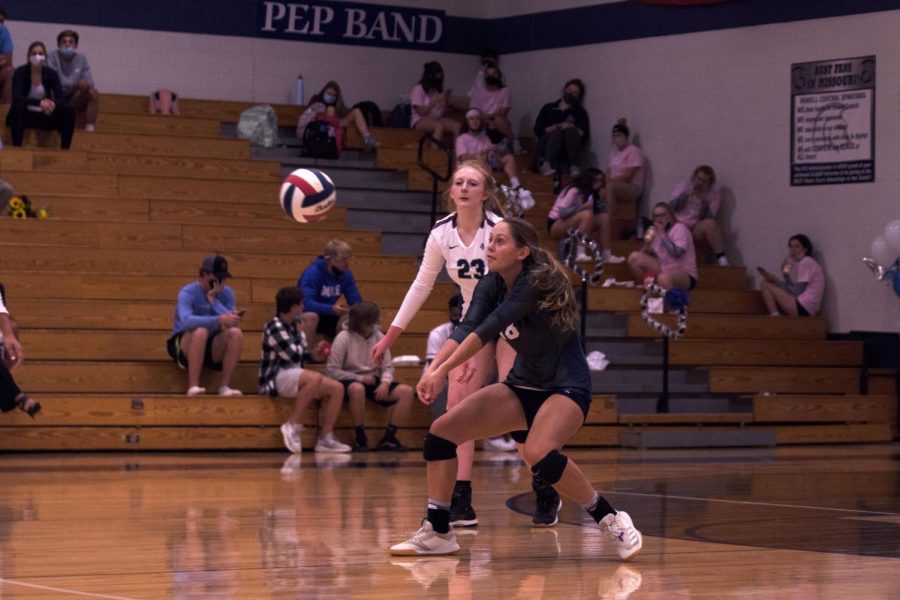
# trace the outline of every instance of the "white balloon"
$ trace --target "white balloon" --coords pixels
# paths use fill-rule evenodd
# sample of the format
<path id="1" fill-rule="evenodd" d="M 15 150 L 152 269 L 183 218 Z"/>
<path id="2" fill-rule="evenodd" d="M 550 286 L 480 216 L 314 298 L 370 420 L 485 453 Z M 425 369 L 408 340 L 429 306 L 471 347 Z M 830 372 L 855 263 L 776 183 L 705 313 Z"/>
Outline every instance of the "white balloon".
<path id="1" fill-rule="evenodd" d="M 900 257 L 900 219 L 898 219 L 890 222 L 886 225 L 883 236 L 888 246 L 894 253 L 896 257 Z"/>
<path id="2" fill-rule="evenodd" d="M 884 267 L 889 267 L 896 259 L 896 255 L 888 245 L 884 237 L 885 236 L 879 236 L 872 240 L 870 248 L 870 254 L 878 263 Z"/>

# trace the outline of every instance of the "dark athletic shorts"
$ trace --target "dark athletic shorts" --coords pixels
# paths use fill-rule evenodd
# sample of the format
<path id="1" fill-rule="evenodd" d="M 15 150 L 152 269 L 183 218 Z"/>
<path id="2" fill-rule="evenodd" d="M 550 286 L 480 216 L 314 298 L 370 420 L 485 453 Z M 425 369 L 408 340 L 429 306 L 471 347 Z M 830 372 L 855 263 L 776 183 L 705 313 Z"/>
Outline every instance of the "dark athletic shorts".
<path id="1" fill-rule="evenodd" d="M 336 338 L 338 322 L 340 318 L 338 315 L 330 314 L 329 315 L 319 314 L 319 319 L 316 332 L 324 335 L 330 339 Z"/>
<path id="2" fill-rule="evenodd" d="M 803 306 L 799 301 L 800 300 L 796 300 L 796 305 L 798 313 L 798 316 L 810 316 L 810 314 Z"/>
<path id="3" fill-rule="evenodd" d="M 390 406 L 396 403 L 396 401 L 391 399 L 383 400 L 376 400 L 374 394 L 375 390 L 380 383 L 380 378 L 376 378 L 376 382 L 373 384 L 362 384 L 365 389 L 365 398 L 373 401 L 382 406 Z M 352 383 L 362 383 L 355 381 L 341 381 L 345 389 L 345 400 L 349 400 L 349 388 Z M 389 392 L 391 392 L 400 384 L 393 380 L 389 385 Z"/>
<path id="4" fill-rule="evenodd" d="M 518 443 L 524 443 L 538 411 L 546 399 L 553 395 L 558 394 L 566 396 L 578 405 L 586 419 L 591 403 L 591 394 L 585 390 L 577 388 L 561 388 L 546 390 L 536 390 L 519 387 L 505 383 L 519 399 L 525 413 L 528 430 L 511 432 L 511 437 Z"/>
<path id="5" fill-rule="evenodd" d="M 179 367 L 183 369 L 187 369 L 188 361 L 181 349 L 181 338 L 185 332 L 181 332 L 170 337 L 167 341 L 167 349 L 169 354 Z M 213 341 L 221 331 L 221 329 L 208 337 L 204 355 L 203 367 L 220 372 L 222 369 L 222 363 L 213 361 L 211 353 Z"/>
<path id="6" fill-rule="evenodd" d="M 690 275 L 688 275 L 690 283 L 689 288 L 689 290 L 693 290 L 696 286 L 698 282 L 696 278 Z"/>

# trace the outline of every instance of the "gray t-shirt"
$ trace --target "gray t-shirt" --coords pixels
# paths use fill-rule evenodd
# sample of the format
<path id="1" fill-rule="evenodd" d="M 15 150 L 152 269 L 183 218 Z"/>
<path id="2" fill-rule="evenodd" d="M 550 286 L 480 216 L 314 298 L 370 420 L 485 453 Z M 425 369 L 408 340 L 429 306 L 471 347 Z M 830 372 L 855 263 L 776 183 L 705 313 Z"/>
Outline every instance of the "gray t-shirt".
<path id="1" fill-rule="evenodd" d="M 93 86 L 94 82 L 87 58 L 79 52 L 75 52 L 71 59 L 65 59 L 58 49 L 48 53 L 47 64 L 56 71 L 59 76 L 65 97 L 71 96 L 74 92 L 80 79 L 85 79 Z"/>

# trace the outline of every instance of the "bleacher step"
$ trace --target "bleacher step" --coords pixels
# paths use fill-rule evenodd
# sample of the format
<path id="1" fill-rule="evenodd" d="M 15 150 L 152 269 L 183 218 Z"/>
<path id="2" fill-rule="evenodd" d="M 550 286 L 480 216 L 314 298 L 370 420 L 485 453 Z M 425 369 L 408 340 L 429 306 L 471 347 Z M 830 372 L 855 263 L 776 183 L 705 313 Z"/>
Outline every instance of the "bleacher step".
<path id="1" fill-rule="evenodd" d="M 622 447 L 629 448 L 643 449 L 660 448 L 705 448 L 774 446 L 776 442 L 776 434 L 773 428 L 702 427 L 701 427 L 659 427 L 631 427 L 619 431 L 619 440 Z"/>

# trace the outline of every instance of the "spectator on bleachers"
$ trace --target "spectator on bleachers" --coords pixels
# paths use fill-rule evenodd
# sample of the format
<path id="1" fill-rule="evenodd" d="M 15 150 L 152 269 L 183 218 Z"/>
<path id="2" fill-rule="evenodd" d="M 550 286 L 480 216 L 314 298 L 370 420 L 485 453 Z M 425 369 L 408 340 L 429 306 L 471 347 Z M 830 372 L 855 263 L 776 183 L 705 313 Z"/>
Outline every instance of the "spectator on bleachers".
<path id="1" fill-rule="evenodd" d="M 619 118 L 612 128 L 612 148 L 609 155 L 607 179 L 607 206 L 610 214 L 615 215 L 619 204 L 624 203 L 636 206 L 638 199 L 643 192 L 645 177 L 645 166 L 646 160 L 642 150 L 630 142 L 630 131 L 625 118 Z"/>
<path id="2" fill-rule="evenodd" d="M 782 263 L 782 276 L 781 280 L 761 267 L 757 267 L 763 279 L 760 291 L 770 316 L 814 316 L 819 313 L 825 290 L 825 278 L 823 270 L 816 260 L 812 257 L 813 247 L 809 237 L 803 234 L 796 234 L 790 238 L 788 244 L 789 254 Z"/>
<path id="3" fill-rule="evenodd" d="M 75 111 L 71 104 L 65 99 L 57 72 L 46 64 L 47 54 L 45 46 L 41 41 L 35 41 L 28 48 L 28 63 L 16 69 L 13 76 L 12 102 L 5 122 L 10 129 L 13 146 L 23 146 L 25 128 L 36 128 L 44 130 L 55 130 L 60 134 L 61 148 L 70 149 L 75 123 Z"/>
<path id="4" fill-rule="evenodd" d="M 624 257 L 613 255 L 611 251 L 610 216 L 606 209 L 605 190 L 605 176 L 599 169 L 589 168 L 562 189 L 548 215 L 547 225 L 549 233 L 554 240 L 561 240 L 566 236 L 569 229 L 574 228 L 585 234 L 588 238 L 598 242 L 602 249 L 604 262 L 616 264 L 626 261 Z M 576 256 L 577 261 L 591 260 L 581 245 Z"/>
<path id="5" fill-rule="evenodd" d="M 334 426 L 340 412 L 344 390 L 339 382 L 320 373 L 303 368 L 303 349 L 298 321 L 303 309 L 303 293 L 296 287 L 283 287 L 276 294 L 276 315 L 264 325 L 261 346 L 261 362 L 259 370 L 259 393 L 275 398 L 282 396 L 296 398 L 290 418 L 280 427 L 286 448 L 293 453 L 302 453 L 303 414 L 314 400 L 321 400 L 321 426 L 315 448 L 316 452 L 349 452 L 351 447 L 340 442 L 334 434 Z"/>
<path id="6" fill-rule="evenodd" d="M 720 205 L 719 191 L 714 187 L 716 179 L 714 170 L 709 165 L 700 165 L 694 171 L 691 177 L 679 183 L 672 193 L 672 199 L 669 203 L 678 221 L 686 225 L 693 233 L 695 243 L 706 243 L 715 254 L 718 266 L 729 266 L 725 251 L 724 237 L 715 219 Z"/>
<path id="7" fill-rule="evenodd" d="M 480 73 L 483 73 L 483 86 L 473 85 L 468 94 L 470 108 L 476 108 L 480 110 L 485 127 L 485 131 L 493 144 L 503 144 L 515 154 L 520 154 L 522 150 L 520 142 L 513 132 L 508 116 L 511 105 L 509 88 L 505 84 L 502 72 L 496 64 L 488 62 Z"/>
<path id="8" fill-rule="evenodd" d="M 561 98 L 544 105 L 539 113 L 534 126 L 534 133 L 538 140 L 538 165 L 540 174 L 548 176 L 568 171 L 569 175 L 576 177 L 581 173 L 580 165 L 583 151 L 590 136 L 590 128 L 589 115 L 583 107 L 585 87 L 583 82 L 577 78 L 566 81 Z"/>
<path id="9" fill-rule="evenodd" d="M 425 63 L 422 76 L 410 94 L 410 101 L 412 110 L 410 126 L 415 130 L 429 133 L 438 140 L 443 140 L 445 133 L 450 133 L 454 138 L 459 134 L 460 123 L 446 114 L 451 105 L 451 89 L 444 89 L 444 74 L 442 66 L 435 61 Z"/>
<path id="10" fill-rule="evenodd" d="M 346 140 L 346 129 L 350 124 L 354 125 L 363 137 L 366 150 L 373 151 L 380 145 L 371 134 L 363 114 L 358 108 L 348 108 L 344 101 L 341 89 L 338 83 L 334 81 L 328 81 L 320 91 L 311 98 L 307 107 L 299 117 L 296 132 L 298 139 L 302 140 L 308 123 L 318 120 L 327 121 L 340 131 L 340 136 Z"/>
<path id="11" fill-rule="evenodd" d="M 682 223 L 677 222 L 669 204 L 661 201 L 654 206 L 652 214 L 652 226 L 648 228 L 644 236 L 644 243 L 641 250 L 632 252 L 628 258 L 628 264 L 636 278 L 643 281 L 645 285 L 649 280 L 653 280 L 664 289 L 680 288 L 686 290 L 692 289 L 697 285 L 698 277 L 693 237 L 689 229 Z"/>
<path id="12" fill-rule="evenodd" d="M 361 452 L 369 451 L 368 441 L 365 429 L 365 403 L 367 398 L 387 409 L 387 425 L 377 449 L 385 451 L 405 451 L 406 449 L 396 437 L 397 425 L 405 423 L 413 402 L 414 394 L 412 386 L 394 381 L 394 373 L 389 350 L 384 353 L 381 363 L 376 366 L 371 359 L 372 347 L 385 336 L 379 329 L 380 309 L 376 302 L 362 301 L 350 308 L 348 326 L 335 337 L 327 362 L 326 373 L 343 384 L 355 429 L 355 450 Z"/>
<path id="13" fill-rule="evenodd" d="M 188 370 L 188 396 L 204 395 L 207 389 L 199 385 L 203 367 L 222 372 L 218 392 L 219 396 L 241 396 L 241 391 L 230 387 L 231 379 L 240 358 L 243 341 L 243 333 L 239 327 L 243 311 L 237 311 L 236 298 L 232 288 L 224 284 L 225 279 L 231 277 L 225 257 L 217 254 L 210 254 L 204 258 L 199 269 L 198 280 L 185 286 L 180 290 L 174 316 L 172 335 L 167 342 L 168 353 L 180 368 Z"/>
<path id="14" fill-rule="evenodd" d="M 0 104 L 10 104 L 12 97 L 12 80 L 14 71 L 13 60 L 13 44 L 11 35 L 5 23 L 6 19 L 6 9 L 0 6 Z"/>
<path id="15" fill-rule="evenodd" d="M 531 192 L 523 187 L 518 177 L 518 171 L 515 157 L 511 154 L 508 146 L 502 144 L 496 145 L 485 131 L 485 125 L 482 113 L 478 108 L 473 107 L 468 109 L 465 114 L 466 120 L 456 141 L 455 152 L 458 162 L 469 158 L 479 160 L 494 170 L 502 169 L 509 179 L 511 189 L 518 194 L 519 199 L 522 204 L 534 206 L 534 200 Z"/>
<path id="16" fill-rule="evenodd" d="M 324 254 L 317 257 L 301 274 L 297 285 L 303 291 L 304 305 L 301 321 L 303 330 L 310 345 L 314 345 L 317 333 L 323 334 L 329 341 L 333 340 L 347 319 L 349 308 L 362 300 L 353 275 L 349 268 L 349 263 L 352 256 L 352 248 L 348 243 L 341 240 L 330 240 L 325 247 Z M 306 359 L 323 360 L 325 356 L 311 356 Z M 346 305 L 337 302 L 343 296 L 346 301 Z"/>
<path id="17" fill-rule="evenodd" d="M 494 65 L 499 67 L 500 62 L 499 55 L 495 49 L 491 48 L 484 48 L 480 55 L 480 65 L 469 93 L 470 98 L 472 94 L 472 90 L 485 87 L 485 70 L 488 65 Z"/>
<path id="18" fill-rule="evenodd" d="M 64 30 L 57 36 L 58 49 L 48 55 L 47 62 L 50 67 L 56 70 L 60 78 L 64 96 L 74 108 L 77 113 L 85 112 L 85 123 L 84 130 L 90 132 L 95 131 L 99 107 L 99 94 L 95 86 L 88 60 L 84 54 L 77 52 L 79 37 L 78 33 L 72 30 Z"/>
<path id="19" fill-rule="evenodd" d="M 33 418 L 41 409 L 41 404 L 27 396 L 17 385 L 12 376 L 11 371 L 24 361 L 24 352 L 18 338 L 16 325 L 10 316 L 5 304 L 6 296 L 4 287 L 0 283 L 0 335 L 2 346 L 0 350 L 0 411 L 9 412 L 17 407 Z"/>

